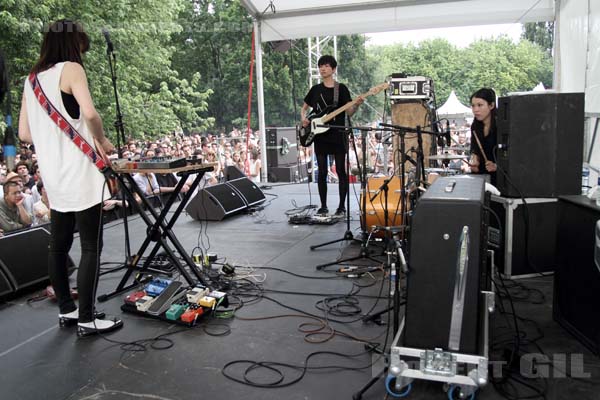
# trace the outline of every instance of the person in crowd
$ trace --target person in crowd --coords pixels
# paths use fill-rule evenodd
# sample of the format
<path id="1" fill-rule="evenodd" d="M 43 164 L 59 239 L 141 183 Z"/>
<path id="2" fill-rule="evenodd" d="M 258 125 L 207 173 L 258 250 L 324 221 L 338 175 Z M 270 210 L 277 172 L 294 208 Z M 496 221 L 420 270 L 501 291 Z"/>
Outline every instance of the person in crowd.
<path id="1" fill-rule="evenodd" d="M 250 155 L 249 170 L 249 179 L 258 184 L 261 180 L 261 162 L 260 157 L 258 151 L 252 151 Z"/>
<path id="2" fill-rule="evenodd" d="M 25 161 L 21 161 L 15 165 L 15 172 L 20 176 L 26 193 L 31 194 L 31 190 L 35 184 L 35 182 L 30 174 L 29 167 L 28 163 Z"/>
<path id="3" fill-rule="evenodd" d="M 22 186 L 13 179 L 7 179 L 7 181 L 4 185 L 4 194 L 0 201 L 0 229 L 5 233 L 19 229 L 25 228 L 31 225 L 33 221 L 31 214 L 28 213 L 24 205 L 25 196 L 22 191 Z"/>
<path id="4" fill-rule="evenodd" d="M 49 202 L 48 200 L 47 193 L 43 186 L 43 181 L 39 180 L 36 184 L 35 188 L 37 189 L 37 192 L 41 194 L 39 201 L 38 201 L 33 204 L 33 226 L 36 226 L 48 223 L 50 222 L 51 215 Z"/>
<path id="5" fill-rule="evenodd" d="M 491 184 L 495 185 L 497 168 L 495 160 L 494 148 L 497 144 L 496 111 L 496 95 L 493 89 L 487 88 L 481 88 L 472 95 L 470 100 L 474 118 L 471 128 L 471 159 L 469 165 L 471 169 L 471 173 L 478 174 L 486 174 L 490 175 Z"/>
<path id="6" fill-rule="evenodd" d="M 327 131 L 315 136 L 314 144 L 318 167 L 324 171 L 318 174 L 318 189 L 321 206 L 316 213 L 322 215 L 328 215 L 327 200 L 327 177 L 328 155 L 334 155 L 337 173 L 339 180 L 339 204 L 335 216 L 345 216 L 345 201 L 347 193 L 348 177 L 345 164 L 345 157 L 347 152 L 346 133 L 337 129 L 332 128 Z M 307 117 L 308 108 L 319 114 L 332 107 L 339 108 L 352 100 L 348 88 L 343 84 L 338 84 L 334 78 L 337 66 L 337 62 L 332 55 L 323 55 L 317 62 L 322 82 L 313 86 L 305 97 L 301 111 L 302 125 L 306 128 L 310 123 Z M 345 112 L 338 115 L 330 123 L 334 125 L 345 125 L 346 115 L 351 116 L 356 112 L 357 108 L 364 100 L 359 97 L 356 103 Z M 338 103 L 334 106 L 334 89 L 335 85 L 339 85 L 339 94 Z"/>
<path id="7" fill-rule="evenodd" d="M 34 143 L 51 211 L 51 230 L 48 265 L 50 279 L 57 296 L 59 308 L 59 324 L 65 326 L 77 321 L 77 334 L 81 336 L 110 331 L 122 327 L 122 321 L 118 319 L 100 319 L 94 310 L 95 294 L 98 280 L 99 264 L 102 242 L 101 210 L 104 200 L 109 198 L 108 190 L 104 190 L 104 176 L 90 160 L 48 116 L 47 111 L 40 104 L 34 93 L 30 81 L 25 81 L 19 124 L 19 137 L 22 142 Z M 102 121 L 93 104 L 81 55 L 89 49 L 90 40 L 80 23 L 64 19 L 52 23 L 45 32 L 38 60 L 30 72 L 36 74 L 40 85 L 50 101 L 88 143 L 93 143 L 95 139 L 107 154 L 115 149 L 105 136 Z M 79 295 L 79 309 L 70 294 L 67 263 L 76 224 L 78 228 L 81 245 L 81 256 L 77 277 L 77 284 Z"/>

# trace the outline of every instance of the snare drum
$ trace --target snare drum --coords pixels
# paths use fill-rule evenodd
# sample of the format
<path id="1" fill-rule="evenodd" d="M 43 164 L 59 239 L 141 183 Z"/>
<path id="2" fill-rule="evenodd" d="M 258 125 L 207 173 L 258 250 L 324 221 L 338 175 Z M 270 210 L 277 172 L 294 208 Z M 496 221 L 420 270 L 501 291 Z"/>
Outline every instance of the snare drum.
<path id="1" fill-rule="evenodd" d="M 371 203 L 371 198 L 377 191 L 388 177 L 384 176 L 382 177 L 372 177 L 368 179 L 366 191 L 367 191 L 365 221 L 361 221 L 361 226 L 363 230 L 369 232 L 373 231 L 373 226 L 395 226 L 402 225 L 404 220 L 402 213 L 402 206 L 401 202 L 402 196 L 400 176 L 394 176 L 388 184 L 388 200 L 387 198 L 388 221 L 386 225 L 384 212 L 385 200 L 385 192 L 382 190 Z M 384 231 L 377 231 L 372 235 L 376 237 L 384 237 Z M 363 195 L 361 195 L 360 205 L 363 206 Z M 410 202 L 407 202 L 407 212 L 410 208 Z"/>

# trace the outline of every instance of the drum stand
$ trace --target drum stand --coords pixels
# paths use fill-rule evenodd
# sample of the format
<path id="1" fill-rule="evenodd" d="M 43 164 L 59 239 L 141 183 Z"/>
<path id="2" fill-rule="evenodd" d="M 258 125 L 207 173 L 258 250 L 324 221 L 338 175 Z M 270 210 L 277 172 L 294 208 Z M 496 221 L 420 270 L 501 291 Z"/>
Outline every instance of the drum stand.
<path id="1" fill-rule="evenodd" d="M 366 132 L 376 129 L 371 127 L 356 127 L 361 133 L 362 141 L 361 145 L 362 155 L 362 164 L 360 174 L 361 190 L 363 201 L 361 216 L 362 222 L 366 221 L 366 176 L 367 172 L 366 165 Z M 320 270 L 332 265 L 344 263 L 361 259 L 368 259 L 379 264 L 381 261 L 370 256 L 368 249 L 368 235 L 363 230 L 362 235 L 360 251 L 357 256 L 340 259 L 328 263 L 317 265 L 315 269 Z M 350 228 L 350 206 L 349 175 L 349 167 L 348 172 L 347 211 L 346 215 L 347 229 L 343 238 L 316 245 L 310 246 L 311 250 L 342 241 L 350 241 L 355 239 Z M 329 128 L 341 128 L 346 129 L 349 127 L 343 126 L 336 126 L 330 125 Z M 346 140 L 346 148 L 348 151 L 348 140 Z M 354 151 L 356 151 L 356 146 L 353 140 Z M 349 156 L 347 155 L 347 159 L 349 162 Z"/>

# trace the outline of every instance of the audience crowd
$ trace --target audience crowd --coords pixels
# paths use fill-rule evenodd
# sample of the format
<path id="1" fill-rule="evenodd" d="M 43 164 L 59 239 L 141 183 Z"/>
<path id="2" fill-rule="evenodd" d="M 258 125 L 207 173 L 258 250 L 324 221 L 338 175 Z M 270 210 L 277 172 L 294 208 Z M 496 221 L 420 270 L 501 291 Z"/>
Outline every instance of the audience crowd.
<path id="1" fill-rule="evenodd" d="M 228 167 L 237 167 L 254 182 L 260 182 L 262 169 L 259 132 L 246 131 L 235 129 L 228 134 L 200 134 L 194 133 L 187 135 L 177 133 L 164 136 L 154 140 L 130 140 L 121 147 L 122 158 L 133 160 L 154 159 L 158 157 L 196 159 L 200 159 L 204 162 L 214 163 L 214 171 L 203 176 L 199 188 L 216 184 L 226 178 Z M 34 146 L 22 145 L 16 157 L 14 170 L 9 171 L 5 162 L 0 163 L 0 234 L 50 222 L 50 208 L 37 163 Z M 391 137 L 382 136 L 380 132 L 370 131 L 367 137 L 367 170 L 368 174 L 385 175 L 394 174 L 393 148 Z M 134 175 L 134 181 L 153 206 L 161 206 L 165 195 L 174 191 L 179 179 L 175 174 L 157 174 L 140 172 Z M 357 182 L 359 167 L 363 162 L 361 133 L 356 131 L 349 145 L 349 158 L 351 182 Z M 470 131 L 466 128 L 453 126 L 451 154 L 467 154 L 470 144 Z M 304 170 L 303 177 L 318 173 L 318 168 L 313 159 L 312 148 L 298 147 L 298 161 Z M 130 206 L 117 195 L 104 203 L 104 209 L 108 211 L 119 207 Z M 469 167 L 460 160 L 453 160 L 448 163 L 440 163 L 438 167 L 465 171 Z M 329 182 L 337 182 L 335 167 L 330 164 L 327 169 Z M 195 177 L 191 175 L 183 187 L 182 193 L 187 193 Z M 113 154 L 111 158 L 118 158 L 117 154 Z"/>

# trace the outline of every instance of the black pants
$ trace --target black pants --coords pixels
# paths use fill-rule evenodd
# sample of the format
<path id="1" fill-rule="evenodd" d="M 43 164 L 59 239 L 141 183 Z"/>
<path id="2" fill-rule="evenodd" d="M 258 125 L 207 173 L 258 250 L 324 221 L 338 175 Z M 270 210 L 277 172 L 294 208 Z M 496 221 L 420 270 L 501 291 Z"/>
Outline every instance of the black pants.
<path id="1" fill-rule="evenodd" d="M 89 322 L 93 320 L 94 299 L 97 282 L 99 255 L 102 247 L 101 212 L 101 203 L 82 211 L 65 213 L 51 210 L 51 232 L 48 263 L 50 280 L 55 291 L 59 305 L 60 313 L 64 314 L 75 310 L 76 306 L 71 297 L 68 279 L 68 254 L 73 242 L 74 231 L 76 222 L 79 230 L 81 249 L 81 258 L 77 275 L 77 282 L 79 301 L 79 322 Z"/>
<path id="2" fill-rule="evenodd" d="M 339 203 L 338 208 L 345 209 L 345 202 L 347 194 L 348 182 L 348 175 L 347 175 L 345 158 L 346 154 L 342 152 L 334 153 L 336 170 L 339 182 Z M 328 164 L 328 155 L 326 154 L 317 153 L 316 156 L 319 170 L 318 175 L 318 188 L 321 205 L 321 207 L 327 207 L 327 186 Z"/>

